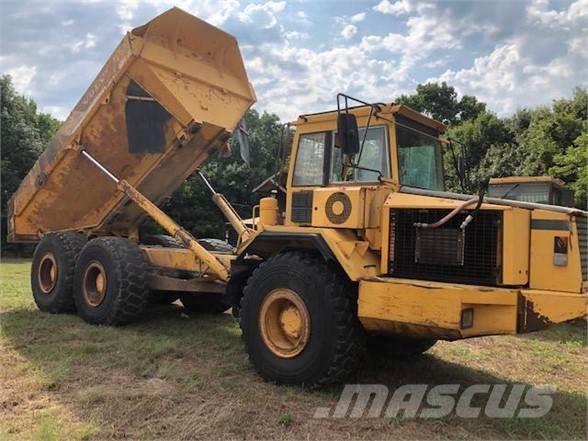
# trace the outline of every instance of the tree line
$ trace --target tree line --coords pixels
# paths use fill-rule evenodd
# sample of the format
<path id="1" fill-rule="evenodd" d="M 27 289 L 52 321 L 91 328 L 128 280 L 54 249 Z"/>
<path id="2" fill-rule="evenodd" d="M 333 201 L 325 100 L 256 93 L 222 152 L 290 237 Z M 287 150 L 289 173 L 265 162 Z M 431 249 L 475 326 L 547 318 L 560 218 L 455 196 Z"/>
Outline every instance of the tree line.
<path id="1" fill-rule="evenodd" d="M 400 96 L 395 100 L 448 125 L 448 137 L 453 140 L 457 153 L 463 156 L 463 169 L 469 178 L 465 190 L 473 193 L 481 181 L 489 177 L 501 177 L 515 175 L 549 175 L 563 179 L 575 193 L 577 207 L 586 208 L 588 180 L 588 89 L 576 87 L 571 98 L 554 100 L 553 104 L 530 109 L 524 108 L 507 117 L 500 117 L 488 110 L 486 104 L 473 96 L 464 95 L 460 98 L 453 87 L 444 83 L 419 84 L 413 94 Z M 6 243 L 6 226 L 7 202 L 60 125 L 60 121 L 45 113 L 39 112 L 34 100 L 17 94 L 8 75 L 0 79 L 1 97 L 1 174 L 2 254 L 28 254 L 32 248 Z M 251 166 L 242 162 L 236 142 L 232 140 L 232 152 L 229 158 L 211 157 L 201 169 L 216 189 L 227 197 L 243 217 L 250 217 L 252 208 L 259 196 L 253 193 L 253 189 L 265 179 L 279 170 L 278 149 L 284 133 L 282 124 L 277 115 L 250 110 L 246 116 L 251 152 Z M 223 237 L 225 219 L 212 202 L 209 194 L 197 176 L 193 174 L 161 207 L 181 225 L 191 231 L 198 237 Z M 450 149 L 446 149 L 444 160 L 447 190 L 462 191 Z M 157 231 L 156 225 L 146 225 L 146 230 Z"/>

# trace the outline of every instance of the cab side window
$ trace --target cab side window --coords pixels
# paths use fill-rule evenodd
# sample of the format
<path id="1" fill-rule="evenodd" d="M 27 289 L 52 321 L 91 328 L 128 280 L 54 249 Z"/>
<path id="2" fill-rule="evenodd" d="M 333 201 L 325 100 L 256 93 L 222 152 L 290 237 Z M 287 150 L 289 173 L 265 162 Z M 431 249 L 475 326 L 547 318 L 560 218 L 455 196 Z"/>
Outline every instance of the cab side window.
<path id="1" fill-rule="evenodd" d="M 359 135 L 360 145 L 363 141 L 363 149 L 360 157 L 359 155 L 355 158 L 359 163 L 359 168 L 349 170 L 349 174 L 344 181 L 342 174 L 342 168 L 341 151 L 337 148 L 333 149 L 332 153 L 330 177 L 330 182 L 334 183 L 349 182 L 377 182 L 380 175 L 387 178 L 390 177 L 389 165 L 388 148 L 385 127 L 370 127 L 365 134 L 365 128 L 359 128 Z"/>
<path id="2" fill-rule="evenodd" d="M 325 150 L 327 139 L 327 133 L 323 132 L 321 133 L 302 134 L 299 139 L 298 149 L 293 178 L 293 185 L 302 186 L 319 186 L 324 184 L 324 168 Z"/>

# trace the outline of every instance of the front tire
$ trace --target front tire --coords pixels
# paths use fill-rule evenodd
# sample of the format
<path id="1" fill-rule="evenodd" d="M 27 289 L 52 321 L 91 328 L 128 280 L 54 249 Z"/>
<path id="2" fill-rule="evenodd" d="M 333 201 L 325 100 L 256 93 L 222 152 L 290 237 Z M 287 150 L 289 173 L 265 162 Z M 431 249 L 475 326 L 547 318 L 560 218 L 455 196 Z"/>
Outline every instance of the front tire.
<path id="1" fill-rule="evenodd" d="M 255 368 L 265 379 L 284 384 L 297 384 L 312 388 L 339 382 L 355 372 L 364 351 L 364 333 L 357 316 L 357 296 L 354 287 L 345 275 L 319 257 L 308 253 L 288 252 L 271 257 L 254 271 L 246 286 L 240 314 L 240 321 L 246 350 Z"/>
<path id="2" fill-rule="evenodd" d="M 40 311 L 52 313 L 63 313 L 76 311 L 72 294 L 75 264 L 79 254 L 86 241 L 86 237 L 82 234 L 69 232 L 60 233 L 51 233 L 44 236 L 35 249 L 31 270 L 31 284 L 34 300 Z"/>
<path id="3" fill-rule="evenodd" d="M 149 301 L 149 290 L 146 279 L 149 270 L 149 266 L 142 251 L 138 245 L 124 238 L 109 237 L 95 239 L 87 243 L 80 253 L 76 267 L 74 285 L 74 297 L 78 313 L 84 320 L 92 324 L 107 325 L 124 325 L 137 320 L 145 309 Z"/>

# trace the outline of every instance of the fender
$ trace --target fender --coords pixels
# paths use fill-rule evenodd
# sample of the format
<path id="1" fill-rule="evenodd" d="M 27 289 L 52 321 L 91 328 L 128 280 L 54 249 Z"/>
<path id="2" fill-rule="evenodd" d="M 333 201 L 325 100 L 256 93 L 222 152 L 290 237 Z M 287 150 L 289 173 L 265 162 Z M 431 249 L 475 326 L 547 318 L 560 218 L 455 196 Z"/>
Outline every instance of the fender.
<path id="1" fill-rule="evenodd" d="M 243 262 L 246 256 L 255 255 L 265 259 L 282 252 L 293 250 L 313 250 L 319 253 L 325 260 L 339 264 L 352 281 L 357 281 L 361 279 L 376 276 L 379 266 L 379 255 L 369 249 L 369 242 L 359 239 L 353 231 L 345 229 L 320 228 L 288 226 L 267 226 L 257 232 L 255 236 L 239 250 L 238 262 Z"/>

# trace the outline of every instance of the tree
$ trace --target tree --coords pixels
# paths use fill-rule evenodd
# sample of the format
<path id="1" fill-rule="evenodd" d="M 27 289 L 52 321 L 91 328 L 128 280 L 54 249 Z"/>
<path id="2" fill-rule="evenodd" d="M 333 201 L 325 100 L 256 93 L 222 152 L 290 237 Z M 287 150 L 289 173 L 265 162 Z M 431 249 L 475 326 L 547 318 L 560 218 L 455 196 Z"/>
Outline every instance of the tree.
<path id="1" fill-rule="evenodd" d="M 554 159 L 554 166 L 549 169 L 550 173 L 554 176 L 559 177 L 570 183 L 569 186 L 574 191 L 576 202 L 580 207 L 586 208 L 587 204 L 588 174 L 588 130 L 585 130 L 574 142 L 573 146 L 569 147 L 565 153 L 557 154 Z"/>
<path id="2" fill-rule="evenodd" d="M 45 145 L 51 138 L 61 123 L 46 113 L 38 113 L 36 103 L 31 99 L 26 98 L 17 94 L 13 86 L 10 76 L 0 76 L 0 97 L 1 101 L 0 110 L 0 136 L 2 151 L 2 156 L 0 160 L 0 167 L 2 179 L 1 198 L 2 233 L 2 252 L 19 250 L 18 246 L 6 244 L 6 227 L 7 205 L 8 201 L 24 177 L 32 167 Z"/>
<path id="3" fill-rule="evenodd" d="M 264 113 L 260 115 L 256 110 L 250 110 L 246 116 L 251 152 L 251 166 L 247 166 L 240 157 L 238 145 L 235 140 L 231 140 L 231 155 L 227 159 L 216 155 L 210 159 L 200 168 L 217 192 L 223 193 L 243 218 L 251 218 L 253 206 L 257 203 L 258 195 L 252 193 L 253 189 L 265 179 L 277 171 L 276 151 L 280 141 L 281 123 L 275 114 Z M 212 201 L 210 194 L 201 181 L 198 175 L 194 174 L 177 190 L 162 208 L 175 220 L 198 237 L 222 237 L 226 220 L 222 214 Z M 148 228 L 154 230 L 152 223 Z"/>
<path id="4" fill-rule="evenodd" d="M 519 155 L 516 143 L 514 141 L 514 134 L 503 120 L 490 113 L 482 112 L 473 119 L 451 127 L 448 132 L 448 137 L 457 141 L 455 148 L 460 150 L 463 156 L 464 169 L 469 179 L 466 185 L 466 191 L 477 191 L 480 182 L 490 177 L 509 175 Z M 450 151 L 445 153 L 446 174 L 448 178 L 448 187 L 453 190 L 458 190 L 454 167 L 449 167 L 451 158 Z M 510 158 L 510 162 L 503 160 L 506 156 Z"/>
<path id="5" fill-rule="evenodd" d="M 437 120 L 452 125 L 461 122 L 473 119 L 481 113 L 485 111 L 486 105 L 480 102 L 473 96 L 464 95 L 459 101 L 457 97 L 457 93 L 454 88 L 444 83 L 433 83 L 419 84 L 416 89 L 416 93 L 411 95 L 401 95 L 396 101 L 400 104 L 404 104 Z"/>

